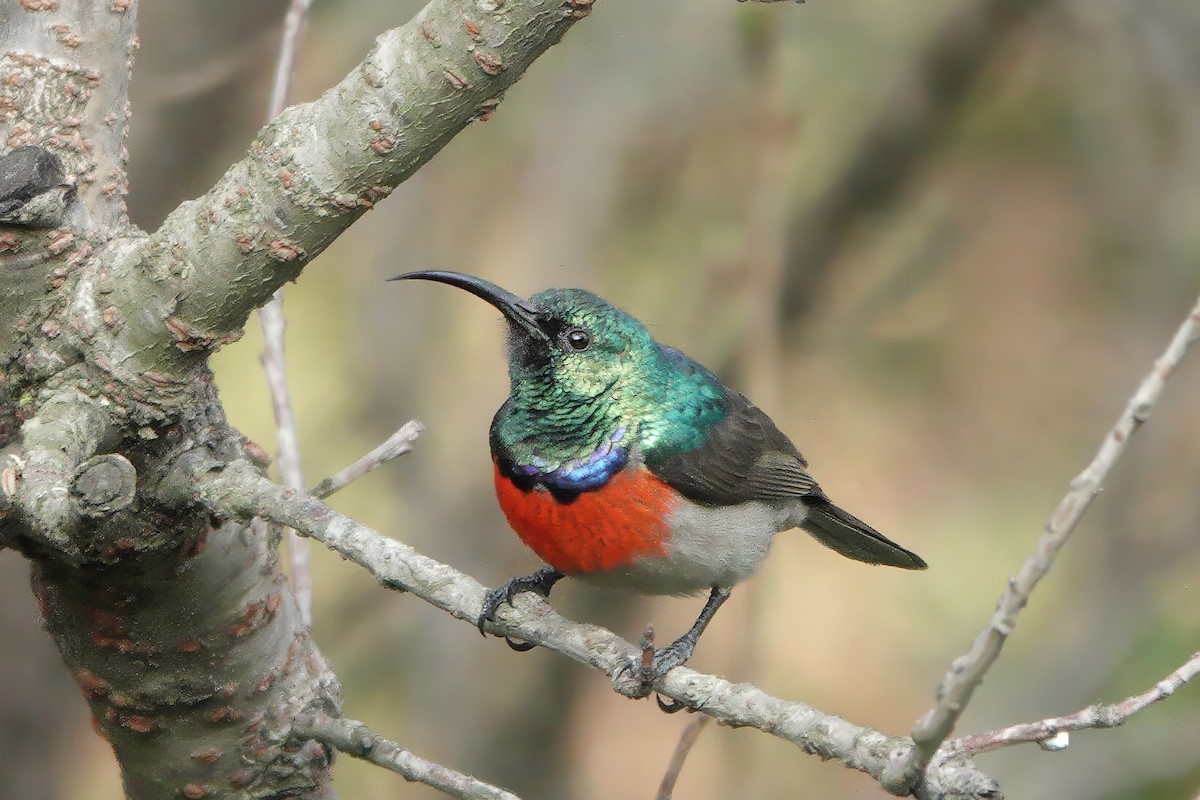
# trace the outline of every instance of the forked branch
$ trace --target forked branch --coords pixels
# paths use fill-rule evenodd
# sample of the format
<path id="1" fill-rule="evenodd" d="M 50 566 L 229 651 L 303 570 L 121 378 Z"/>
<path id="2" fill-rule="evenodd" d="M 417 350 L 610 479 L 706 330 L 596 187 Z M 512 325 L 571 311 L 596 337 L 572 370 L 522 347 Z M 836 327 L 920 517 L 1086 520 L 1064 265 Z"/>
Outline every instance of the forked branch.
<path id="1" fill-rule="evenodd" d="M 1072 533 L 1131 437 L 1149 417 L 1161 395 L 1166 382 L 1200 335 L 1200 304 L 1199 300 L 1172 338 L 1166 349 L 1143 379 L 1114 425 L 1106 435 L 1091 463 L 1072 481 L 1067 493 L 1049 520 L 1034 550 L 1026 560 L 1015 578 L 1010 579 L 987 626 L 976 638 L 969 652 L 954 661 L 939 690 L 939 701 L 914 727 L 913 736 L 918 748 L 914 754 L 917 769 L 929 763 L 962 714 L 974 691 L 996 659 L 1036 586 L 1052 567 L 1057 555 Z"/>

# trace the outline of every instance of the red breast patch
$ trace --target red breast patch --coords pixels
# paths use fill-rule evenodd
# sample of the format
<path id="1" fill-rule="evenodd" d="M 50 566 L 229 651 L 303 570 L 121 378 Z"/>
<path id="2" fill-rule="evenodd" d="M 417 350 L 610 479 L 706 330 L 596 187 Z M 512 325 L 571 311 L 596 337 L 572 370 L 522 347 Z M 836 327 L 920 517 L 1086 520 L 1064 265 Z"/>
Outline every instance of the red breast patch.
<path id="1" fill-rule="evenodd" d="M 546 562 L 564 574 L 583 574 L 609 571 L 632 563 L 638 557 L 663 555 L 670 535 L 666 519 L 678 500 L 675 491 L 644 468 L 625 469 L 616 474 L 601 488 L 583 492 L 570 503 L 560 503 L 543 486 L 527 491 L 517 487 L 496 467 L 494 477 L 499 503 L 510 525 L 525 543 Z"/>

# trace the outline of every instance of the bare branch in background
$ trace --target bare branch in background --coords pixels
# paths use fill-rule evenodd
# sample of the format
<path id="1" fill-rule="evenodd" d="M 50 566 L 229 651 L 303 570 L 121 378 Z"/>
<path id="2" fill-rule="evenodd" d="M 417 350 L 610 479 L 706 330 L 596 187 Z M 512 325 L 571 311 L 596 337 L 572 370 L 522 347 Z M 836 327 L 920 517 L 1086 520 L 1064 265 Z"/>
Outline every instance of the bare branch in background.
<path id="1" fill-rule="evenodd" d="M 261 359 L 272 403 L 277 431 L 278 463 L 283 484 L 292 489 L 302 489 L 305 484 L 301 464 L 296 422 L 291 401 L 284 346 L 286 322 L 283 310 L 283 289 L 279 288 L 259 312 L 264 344 Z M 280 114 L 288 102 L 299 49 L 304 19 L 311 0 L 291 0 L 285 20 L 267 118 L 268 122 Z M 293 593 L 300 611 L 301 624 L 308 630 L 312 627 L 313 592 L 308 541 L 289 528 L 287 534 Z"/>
<path id="2" fill-rule="evenodd" d="M 423 783 L 459 800 L 521 800 L 516 795 L 467 775 L 429 761 L 408 751 L 396 743 L 386 739 L 361 722 L 323 715 L 299 717 L 293 725 L 293 735 L 304 739 L 314 739 L 350 756 L 362 759 L 396 773 L 411 782 Z"/>
<path id="3" fill-rule="evenodd" d="M 678 744 L 662 780 L 655 800 L 672 800 L 674 789 L 685 762 L 693 747 L 705 727 L 713 718 L 703 713 L 695 713 L 688 722 L 680 736 Z"/>
<path id="4" fill-rule="evenodd" d="M 395 432 L 383 443 L 344 469 L 323 480 L 308 492 L 319 499 L 325 499 L 371 471 L 397 457 L 411 451 L 413 444 L 424 429 L 423 423 L 411 419 Z"/>
<path id="5" fill-rule="evenodd" d="M 948 743 L 947 748 L 954 751 L 975 754 L 1021 743 L 1034 742 L 1043 743 L 1074 731 L 1118 727 L 1135 714 L 1172 695 L 1180 688 L 1200 674 L 1200 652 L 1196 652 L 1183 664 L 1149 690 L 1112 704 L 1094 704 L 1071 714 L 1008 727 L 1000 730 L 958 738 Z M 1067 745 L 1067 739 L 1046 749 L 1064 749 Z"/>
<path id="6" fill-rule="evenodd" d="M 917 722 L 912 732 L 917 746 L 913 767 L 919 769 L 928 763 L 958 721 L 973 693 L 997 657 L 1036 585 L 1051 569 L 1059 551 L 1071 535 L 1110 470 L 1125 449 L 1129 439 L 1149 417 L 1163 390 L 1166 380 L 1172 375 L 1192 344 L 1200 337 L 1200 304 L 1199 300 L 1176 332 L 1166 349 L 1140 384 L 1090 464 L 1071 482 L 1069 490 L 1047 523 L 1034 551 L 1026 560 L 1015 578 L 1010 580 L 987 627 L 979 634 L 968 653 L 955 660 L 939 688 L 937 705 Z"/>

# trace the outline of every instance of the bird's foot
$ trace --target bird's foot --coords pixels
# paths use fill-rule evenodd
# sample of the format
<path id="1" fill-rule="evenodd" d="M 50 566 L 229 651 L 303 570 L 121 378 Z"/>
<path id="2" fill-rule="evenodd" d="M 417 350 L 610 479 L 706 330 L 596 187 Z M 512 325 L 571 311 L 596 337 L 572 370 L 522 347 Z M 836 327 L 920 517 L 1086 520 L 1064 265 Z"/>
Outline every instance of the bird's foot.
<path id="1" fill-rule="evenodd" d="M 631 672 L 636 682 L 632 690 L 625 693 L 634 698 L 646 697 L 653 689 L 653 685 L 671 670 L 686 663 L 691 657 L 699 639 L 718 609 L 730 597 L 730 589 L 714 585 L 704 608 L 691 628 L 668 646 L 660 649 L 654 649 L 654 632 L 652 626 L 647 627 L 640 643 L 642 651 L 640 658 L 632 658 L 620 669 L 615 677 L 619 678 Z M 660 709 L 668 713 L 674 713 L 686 707 L 686 703 L 675 701 L 664 701 L 660 695 L 657 699 Z"/>
<path id="2" fill-rule="evenodd" d="M 494 620 L 497 612 L 503 603 L 511 605 L 515 595 L 525 592 L 534 592 L 547 599 L 554 584 L 563 577 L 562 573 L 551 567 L 546 567 L 530 575 L 513 578 L 504 584 L 487 592 L 476 625 L 482 635 L 486 635 L 485 624 Z M 514 641 L 505 637 L 507 643 L 512 649 L 522 652 L 532 649 L 536 645 L 532 643 Z"/>

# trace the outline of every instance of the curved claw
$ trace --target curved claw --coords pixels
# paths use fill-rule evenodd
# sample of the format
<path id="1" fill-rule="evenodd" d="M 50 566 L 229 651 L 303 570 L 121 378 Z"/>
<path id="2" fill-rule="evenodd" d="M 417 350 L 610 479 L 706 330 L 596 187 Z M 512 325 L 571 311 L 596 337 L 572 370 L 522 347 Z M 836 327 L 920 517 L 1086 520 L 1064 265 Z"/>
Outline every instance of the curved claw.
<path id="1" fill-rule="evenodd" d="M 510 580 L 501 586 L 488 590 L 477 620 L 477 627 L 481 635 L 486 636 L 485 624 L 494 619 L 497 612 L 503 604 L 511 604 L 514 597 L 521 592 L 533 592 L 547 598 L 554 584 L 563 577 L 562 573 L 551 567 L 546 567 L 528 576 L 517 577 Z M 528 650 L 537 645 L 529 644 L 528 646 L 514 647 L 518 651 Z"/>
<path id="2" fill-rule="evenodd" d="M 513 650 L 519 652 L 526 652 L 537 646 L 536 643 L 530 642 L 526 642 L 505 637 L 505 640 L 508 646 Z"/>
<path id="3" fill-rule="evenodd" d="M 664 700 L 662 696 L 656 693 L 655 697 L 657 705 L 662 712 L 669 714 L 674 714 L 688 707 L 685 702 L 674 700 Z"/>

